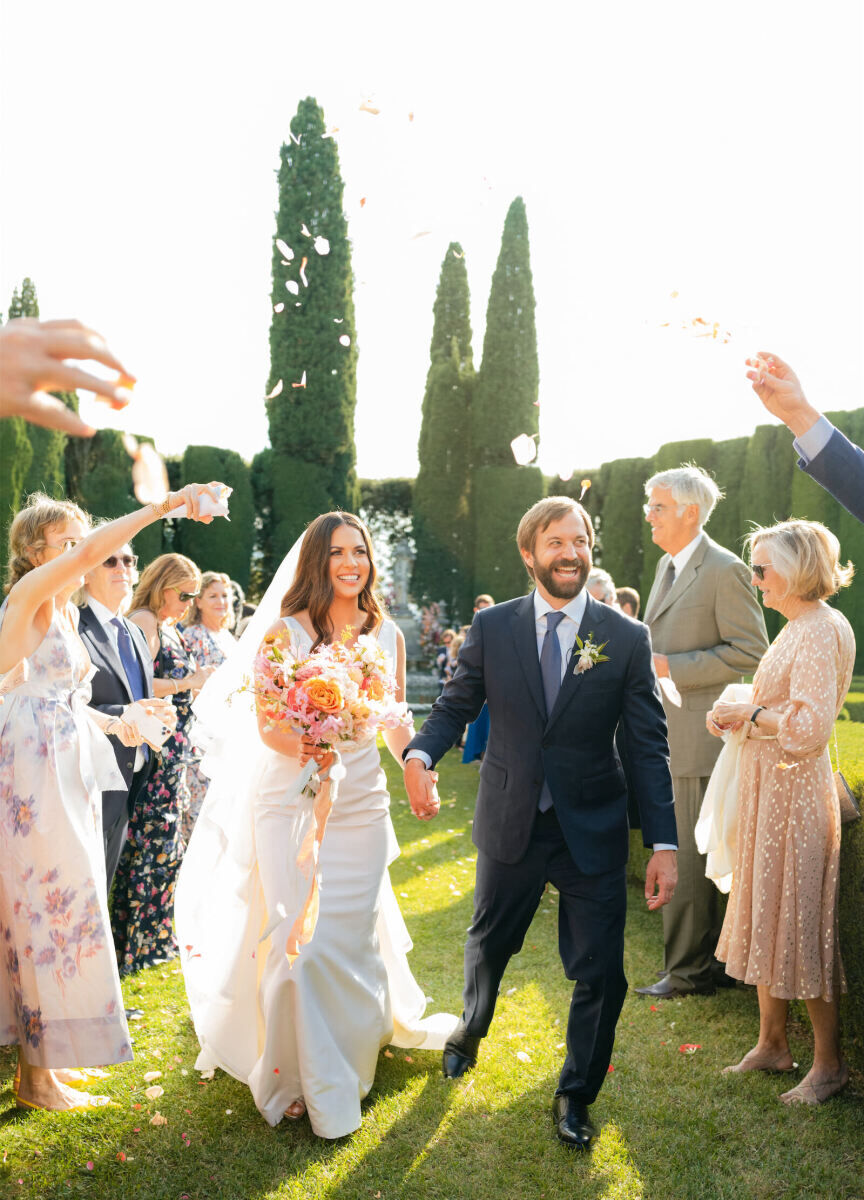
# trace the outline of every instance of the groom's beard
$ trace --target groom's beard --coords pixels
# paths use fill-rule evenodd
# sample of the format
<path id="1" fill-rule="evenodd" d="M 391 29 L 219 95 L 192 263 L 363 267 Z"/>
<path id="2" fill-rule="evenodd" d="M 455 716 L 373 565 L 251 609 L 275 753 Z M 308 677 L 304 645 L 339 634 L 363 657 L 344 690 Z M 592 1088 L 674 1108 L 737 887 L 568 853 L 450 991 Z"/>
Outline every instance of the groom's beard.
<path id="1" fill-rule="evenodd" d="M 591 568 L 583 561 L 578 559 L 570 561 L 558 561 L 548 567 L 542 567 L 535 560 L 534 567 L 535 578 L 541 583 L 549 594 L 558 599 L 573 600 L 583 588 Z M 562 579 L 554 574 L 556 568 L 574 568 L 576 573 L 567 579 Z"/>

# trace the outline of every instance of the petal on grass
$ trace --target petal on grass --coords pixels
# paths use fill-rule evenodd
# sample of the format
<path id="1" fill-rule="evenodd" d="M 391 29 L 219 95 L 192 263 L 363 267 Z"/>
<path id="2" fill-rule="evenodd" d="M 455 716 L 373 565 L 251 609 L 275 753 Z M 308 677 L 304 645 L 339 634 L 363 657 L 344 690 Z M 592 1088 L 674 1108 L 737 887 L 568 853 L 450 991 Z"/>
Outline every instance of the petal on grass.
<path id="1" fill-rule="evenodd" d="M 143 1076 L 143 1081 L 147 1083 L 151 1083 L 162 1076 L 162 1072 L 158 1070 L 146 1072 Z"/>

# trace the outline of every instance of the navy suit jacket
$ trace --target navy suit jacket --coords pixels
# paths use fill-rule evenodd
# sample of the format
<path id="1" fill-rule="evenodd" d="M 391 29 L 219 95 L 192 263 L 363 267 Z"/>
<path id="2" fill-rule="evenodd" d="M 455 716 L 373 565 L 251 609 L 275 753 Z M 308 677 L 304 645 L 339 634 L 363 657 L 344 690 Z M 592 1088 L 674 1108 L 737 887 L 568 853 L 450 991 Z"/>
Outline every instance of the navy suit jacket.
<path id="1" fill-rule="evenodd" d="M 492 727 L 482 765 L 473 830 L 474 845 L 498 861 L 518 863 L 529 846 L 544 778 L 548 781 L 558 820 L 575 864 L 584 874 L 599 874 L 624 865 L 628 856 L 627 787 L 613 740 L 620 722 L 627 735 L 631 783 L 640 812 L 645 844 L 677 842 L 665 717 L 653 666 L 648 627 L 588 597 L 579 637 L 607 643 L 603 652 L 609 659 L 578 675 L 574 673 L 576 653 L 570 658 L 553 712 L 547 715 L 539 661 L 533 594 L 478 611 L 460 652 L 457 670 L 408 748 L 422 750 L 436 763 L 461 736 L 465 726 L 476 718 L 486 699 Z"/>
<path id="2" fill-rule="evenodd" d="M 125 706 L 131 703 L 133 699 L 122 663 L 107 632 L 88 606 L 79 609 L 79 634 L 86 647 L 96 673 L 92 680 L 91 706 L 111 716 L 119 716 Z M 153 697 L 153 665 L 147 641 L 141 629 L 131 621 L 125 621 L 142 670 L 147 697 Z M 136 752 L 134 748 L 127 748 L 115 737 L 110 738 L 118 765 L 127 787 L 131 787 Z M 154 758 L 152 751 L 149 758 L 151 766 Z"/>
<path id="3" fill-rule="evenodd" d="M 864 451 L 835 428 L 830 439 L 821 452 L 808 462 L 799 458 L 798 466 L 813 478 L 843 505 L 858 520 L 864 522 Z"/>

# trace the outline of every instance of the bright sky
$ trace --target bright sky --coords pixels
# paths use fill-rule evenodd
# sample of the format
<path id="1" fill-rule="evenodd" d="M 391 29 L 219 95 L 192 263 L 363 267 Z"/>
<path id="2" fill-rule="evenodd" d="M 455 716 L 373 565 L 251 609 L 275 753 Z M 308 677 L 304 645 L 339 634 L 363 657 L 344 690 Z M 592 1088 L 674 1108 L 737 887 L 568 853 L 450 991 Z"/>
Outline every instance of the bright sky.
<path id="1" fill-rule="evenodd" d="M 540 360 L 541 464 L 548 472 L 653 452 L 665 440 L 743 435 L 767 417 L 744 379 L 743 358 L 763 347 L 790 359 L 818 407 L 845 409 L 863 405 L 862 9 L 857 0 L 825 0 L 817 7 L 780 0 L 618 2 L 540 0 L 529 6 L 484 2 L 294 4 L 260 0 L 224 7 L 193 0 L 144 6 L 87 0 L 2 0 L 0 79 L 0 309 L 26 274 L 35 279 L 43 316 L 77 316 L 100 330 L 139 378 L 130 428 L 153 435 L 166 453 L 196 442 L 234 447 L 248 458 L 268 442 L 263 399 L 268 371 L 269 292 L 278 153 L 299 99 L 314 94 L 337 134 L 354 262 L 358 351 L 357 470 L 368 477 L 413 474 L 436 283 L 449 239 L 463 242 L 472 293 L 475 362 L 479 365 L 487 299 L 506 210 L 515 195 L 524 196 L 529 220 Z M 697 317 L 731 332 L 731 341 L 697 339 L 679 326 Z M 377 116 L 359 110 L 365 100 L 381 110 Z"/>

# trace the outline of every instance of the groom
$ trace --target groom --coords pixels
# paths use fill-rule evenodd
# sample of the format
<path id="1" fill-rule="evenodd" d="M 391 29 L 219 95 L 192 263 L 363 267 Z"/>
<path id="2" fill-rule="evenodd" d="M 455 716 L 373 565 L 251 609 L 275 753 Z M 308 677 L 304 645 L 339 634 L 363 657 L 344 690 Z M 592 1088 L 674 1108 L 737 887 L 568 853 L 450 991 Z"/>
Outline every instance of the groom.
<path id="1" fill-rule="evenodd" d="M 444 1049 L 444 1074 L 454 1079 L 475 1065 L 480 1041 L 489 1030 L 501 978 L 511 956 L 519 951 L 547 882 L 559 890 L 559 949 L 567 978 L 574 982 L 567 1029 L 567 1051 L 552 1112 L 560 1140 L 585 1151 L 596 1132 L 588 1111 L 605 1078 L 627 985 L 623 969 L 623 939 L 626 909 L 625 869 L 629 845 L 626 785 L 613 743 L 617 726 L 624 727 L 632 760 L 631 783 L 640 810 L 644 842 L 655 849 L 647 869 L 645 894 L 650 910 L 666 904 L 674 891 L 676 830 L 664 715 L 653 668 L 649 633 L 644 626 L 591 598 L 583 588 L 592 564 L 593 528 L 587 512 L 569 497 L 550 497 L 535 504 L 520 521 L 516 543 L 537 588 L 529 595 L 478 612 L 460 652 L 458 669 L 405 753 L 405 783 L 414 813 L 427 817 L 437 810 L 433 767 L 488 701 L 492 728 L 482 767 L 472 836 L 478 849 L 473 919 L 466 945 L 462 1020 Z"/>

